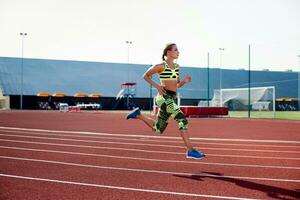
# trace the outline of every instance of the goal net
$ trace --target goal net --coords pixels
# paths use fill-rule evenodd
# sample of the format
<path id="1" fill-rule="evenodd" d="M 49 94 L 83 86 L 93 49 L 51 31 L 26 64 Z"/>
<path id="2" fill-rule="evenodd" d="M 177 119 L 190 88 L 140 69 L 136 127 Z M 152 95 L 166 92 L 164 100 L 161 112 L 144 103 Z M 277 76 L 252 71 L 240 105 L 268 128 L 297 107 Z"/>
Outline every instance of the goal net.
<path id="1" fill-rule="evenodd" d="M 214 90 L 213 98 L 209 101 L 200 101 L 199 106 L 221 107 L 224 106 L 228 107 L 230 111 L 239 111 L 243 112 L 248 111 L 250 103 L 250 111 L 254 113 L 255 118 L 255 114 L 264 112 L 266 117 L 274 117 L 275 113 L 275 87 L 253 87 L 251 88 L 240 88 L 222 89 L 218 89 Z M 263 116 L 257 116 L 260 117 L 265 117 Z M 249 98 L 250 95 L 250 100 Z"/>
<path id="2" fill-rule="evenodd" d="M 3 109 L 8 109 L 10 108 L 9 97 L 10 96 L 4 96 L 2 90 L 1 86 L 0 88 L 0 110 Z"/>

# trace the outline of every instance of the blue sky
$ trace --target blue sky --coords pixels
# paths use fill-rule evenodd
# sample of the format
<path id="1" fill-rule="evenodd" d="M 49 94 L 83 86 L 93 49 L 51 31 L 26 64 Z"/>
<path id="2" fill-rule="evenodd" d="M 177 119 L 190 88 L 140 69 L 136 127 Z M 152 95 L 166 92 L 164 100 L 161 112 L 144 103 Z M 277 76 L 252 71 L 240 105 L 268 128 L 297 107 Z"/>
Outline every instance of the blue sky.
<path id="1" fill-rule="evenodd" d="M 201 67 L 207 67 L 207 52 L 210 52 L 210 65 L 214 67 L 231 68 L 229 69 L 247 68 L 248 62 L 248 44 L 251 44 L 252 54 L 251 64 L 253 69 L 261 70 L 267 68 L 271 70 L 282 71 L 288 69 L 299 71 L 300 65 L 300 37 L 300 0 L 147 0 L 63 0 L 0 0 L 0 56 L 21 57 L 21 41 L 20 32 L 28 32 L 24 42 L 24 57 L 39 58 L 115 62 L 127 63 L 129 53 L 129 63 L 135 63 L 154 64 L 160 62 L 162 51 L 166 43 L 173 42 L 177 43 L 180 51 L 180 56 L 178 63 L 184 66 Z M 129 48 L 125 41 L 133 41 Z M 224 51 L 219 51 L 220 46 Z"/>

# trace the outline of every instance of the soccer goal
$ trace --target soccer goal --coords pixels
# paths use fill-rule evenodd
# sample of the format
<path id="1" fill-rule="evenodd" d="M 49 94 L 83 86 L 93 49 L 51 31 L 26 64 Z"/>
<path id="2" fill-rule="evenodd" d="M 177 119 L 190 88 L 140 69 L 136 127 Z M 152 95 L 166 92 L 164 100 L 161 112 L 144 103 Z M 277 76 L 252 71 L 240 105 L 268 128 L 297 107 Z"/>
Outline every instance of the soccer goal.
<path id="1" fill-rule="evenodd" d="M 1 86 L 0 89 L 0 110 L 3 109 L 9 109 L 10 107 L 10 103 L 9 98 L 8 96 L 4 96 L 2 90 Z"/>
<path id="2" fill-rule="evenodd" d="M 268 118 L 275 118 L 275 87 L 253 87 L 251 88 L 240 88 L 218 89 L 214 90 L 214 94 L 212 99 L 208 102 L 203 101 L 199 102 L 199 106 L 212 106 L 219 107 L 227 106 L 232 114 L 237 117 L 242 117 L 247 116 L 247 112 L 249 108 L 249 103 L 250 105 L 251 117 Z M 249 98 L 250 95 L 250 100 Z"/>

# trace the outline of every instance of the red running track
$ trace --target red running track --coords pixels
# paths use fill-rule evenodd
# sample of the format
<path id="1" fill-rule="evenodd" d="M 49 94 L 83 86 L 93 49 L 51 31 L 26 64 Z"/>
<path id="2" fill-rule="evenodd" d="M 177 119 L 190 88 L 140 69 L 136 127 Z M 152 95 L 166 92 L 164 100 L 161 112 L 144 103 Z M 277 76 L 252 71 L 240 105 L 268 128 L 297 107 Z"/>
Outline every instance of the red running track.
<path id="1" fill-rule="evenodd" d="M 300 197 L 300 136 L 299 131 L 300 125 L 299 121 L 231 119 L 190 119 L 190 126 L 189 133 L 195 145 L 208 155 L 202 161 L 186 159 L 184 154 L 185 150 L 182 141 L 178 136 L 178 132 L 175 123 L 171 123 L 164 135 L 155 135 L 140 122 L 136 120 L 124 121 L 124 114 L 94 113 L 70 113 L 48 112 L 9 112 L 5 111 L 0 113 L 0 199 L 201 199 L 217 199 L 241 199 L 245 198 L 254 199 L 296 199 Z"/>

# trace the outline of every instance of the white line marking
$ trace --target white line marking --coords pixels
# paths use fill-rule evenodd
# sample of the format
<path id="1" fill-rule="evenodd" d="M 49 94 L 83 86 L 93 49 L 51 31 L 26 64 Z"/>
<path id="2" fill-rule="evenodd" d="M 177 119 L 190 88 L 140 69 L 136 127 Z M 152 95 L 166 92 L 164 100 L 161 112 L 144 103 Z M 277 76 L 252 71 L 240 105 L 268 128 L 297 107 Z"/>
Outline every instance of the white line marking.
<path id="1" fill-rule="evenodd" d="M 181 172 L 172 172 L 168 171 L 150 170 L 143 169 L 129 168 L 124 168 L 107 166 L 91 165 L 76 163 L 63 162 L 51 160 L 45 160 L 26 158 L 13 157 L 5 156 L 0 156 L 0 158 L 7 159 L 16 160 L 27 161 L 38 162 L 56 164 L 67 165 L 81 167 L 96 168 L 100 169 L 117 170 L 125 171 L 138 172 L 154 173 L 163 174 L 179 175 L 188 176 L 205 177 L 222 178 L 243 179 L 251 180 L 268 181 L 289 182 L 300 182 L 300 180 L 288 179 L 276 179 L 272 178 L 256 177 L 250 177 L 230 176 L 217 175 L 201 173 L 203 174 L 196 174 Z"/>
<path id="2" fill-rule="evenodd" d="M 96 132 L 74 131 L 65 131 L 57 130 L 37 129 L 22 128 L 12 127 L 0 127 L 0 129 L 17 130 L 21 130 L 37 132 L 62 133 L 81 134 L 99 135 L 114 136 L 133 137 L 155 138 L 175 139 L 180 139 L 180 137 L 158 136 L 138 135 L 128 134 L 119 134 L 113 133 L 115 134 L 110 133 Z M 300 144 L 300 141 L 296 141 L 278 140 L 263 140 L 243 139 L 233 139 L 213 138 L 192 138 L 190 139 L 197 140 L 204 140 L 223 141 L 227 141 L 250 142 L 261 142 L 280 143 L 293 143 Z"/>
<path id="3" fill-rule="evenodd" d="M 140 146 L 162 147 L 186 149 L 182 146 L 170 145 L 154 144 L 140 143 L 131 143 L 121 142 L 101 141 L 93 141 L 87 140 L 69 139 L 53 138 L 47 137 L 27 136 L 20 136 L 16 135 L 15 137 L 22 137 L 31 138 L 53 140 L 68 141 L 87 142 L 105 144 L 119 144 L 123 145 Z M 291 153 L 300 154 L 300 151 L 283 151 L 267 150 L 247 149 L 242 149 L 224 148 L 220 148 L 202 147 L 198 147 L 201 149 L 215 150 L 228 151 L 237 151 L 256 152 L 260 152 L 267 153 L 265 152 L 276 153 Z M 12 136 L 7 135 L 6 136 L 10 137 Z M 4 140 L 2 139 L 0 139 L 0 140 Z"/>
<path id="4" fill-rule="evenodd" d="M 167 191 L 153 190 L 147 189 L 133 188 L 117 186 L 107 185 L 94 184 L 90 183 L 76 182 L 59 180 L 31 177 L 21 176 L 6 174 L 0 174 L 0 176 L 5 177 L 20 179 L 31 180 L 39 181 L 50 182 L 58 183 L 75 185 L 84 186 L 94 187 L 103 188 L 132 191 L 141 192 L 156 193 L 165 194 L 176 195 L 187 196 L 200 197 L 211 198 L 226 199 L 245 200 L 252 200 L 254 199 L 236 197 L 220 196 L 209 195 L 201 194 L 186 193 Z"/>
<path id="5" fill-rule="evenodd" d="M 57 146 L 61 146 L 66 147 L 64 146 L 74 147 L 85 148 L 104 149 L 118 150 L 125 151 L 132 151 L 139 152 L 152 153 L 167 154 L 182 155 L 186 153 L 183 153 L 177 152 L 161 151 L 146 150 L 140 149 L 132 148 L 128 148 L 108 147 L 94 146 L 80 145 L 64 144 L 40 142 L 25 141 L 21 140 L 17 140 L 1 139 L 0 137 L 0 141 L 13 142 L 19 143 L 36 144 L 48 145 Z M 270 159 L 289 160 L 300 160 L 300 158 L 279 157 L 270 157 L 250 156 L 230 155 L 206 154 L 207 155 L 221 157 L 234 157 L 241 158 L 239 157 L 247 158 L 266 159 Z M 32 137 L 30 136 L 19 136 L 22 137 Z M 58 139 L 61 140 L 65 140 L 63 139 Z M 75 140 L 70 140 L 73 141 Z M 93 141 L 88 141 L 91 142 Z"/>
<path id="6" fill-rule="evenodd" d="M 147 138 L 134 139 L 128 138 L 123 138 L 116 136 L 116 137 L 96 136 L 86 136 L 70 134 L 58 134 L 44 133 L 28 132 L 13 130 L 4 130 L 4 132 L 9 133 L 16 133 L 27 134 L 45 136 L 55 136 L 59 138 L 63 137 L 64 136 L 71 137 L 84 138 L 103 139 L 121 140 L 130 141 L 137 141 L 163 143 L 181 143 L 182 140 L 164 140 L 164 138 L 162 137 L 158 139 L 160 140 L 154 140 Z M 230 146 L 244 146 L 257 147 L 255 146 L 263 147 L 290 148 L 300 148 L 300 145 L 296 146 L 292 145 L 274 145 L 262 144 L 264 145 L 256 144 L 247 144 L 227 143 L 220 143 L 200 142 L 195 142 L 194 140 L 193 144 L 200 144 L 211 145 Z"/>
<path id="7" fill-rule="evenodd" d="M 0 146 L 0 148 L 11 149 L 17 150 L 32 151 L 45 152 L 52 153 L 69 154 L 74 155 L 93 156 L 98 157 L 115 158 L 120 159 L 139 160 L 146 161 L 159 162 L 178 163 L 192 164 L 209 165 L 223 166 L 240 167 L 244 167 L 263 168 L 267 168 L 284 169 L 299 170 L 300 168 L 300 167 L 296 167 L 276 166 L 254 165 L 241 164 L 221 163 L 201 162 L 191 161 L 171 160 L 154 159 L 135 157 L 115 156 L 111 155 L 101 154 L 94 154 L 84 153 L 74 152 L 62 151 L 48 150 L 38 149 L 24 148 L 16 147 Z"/>

